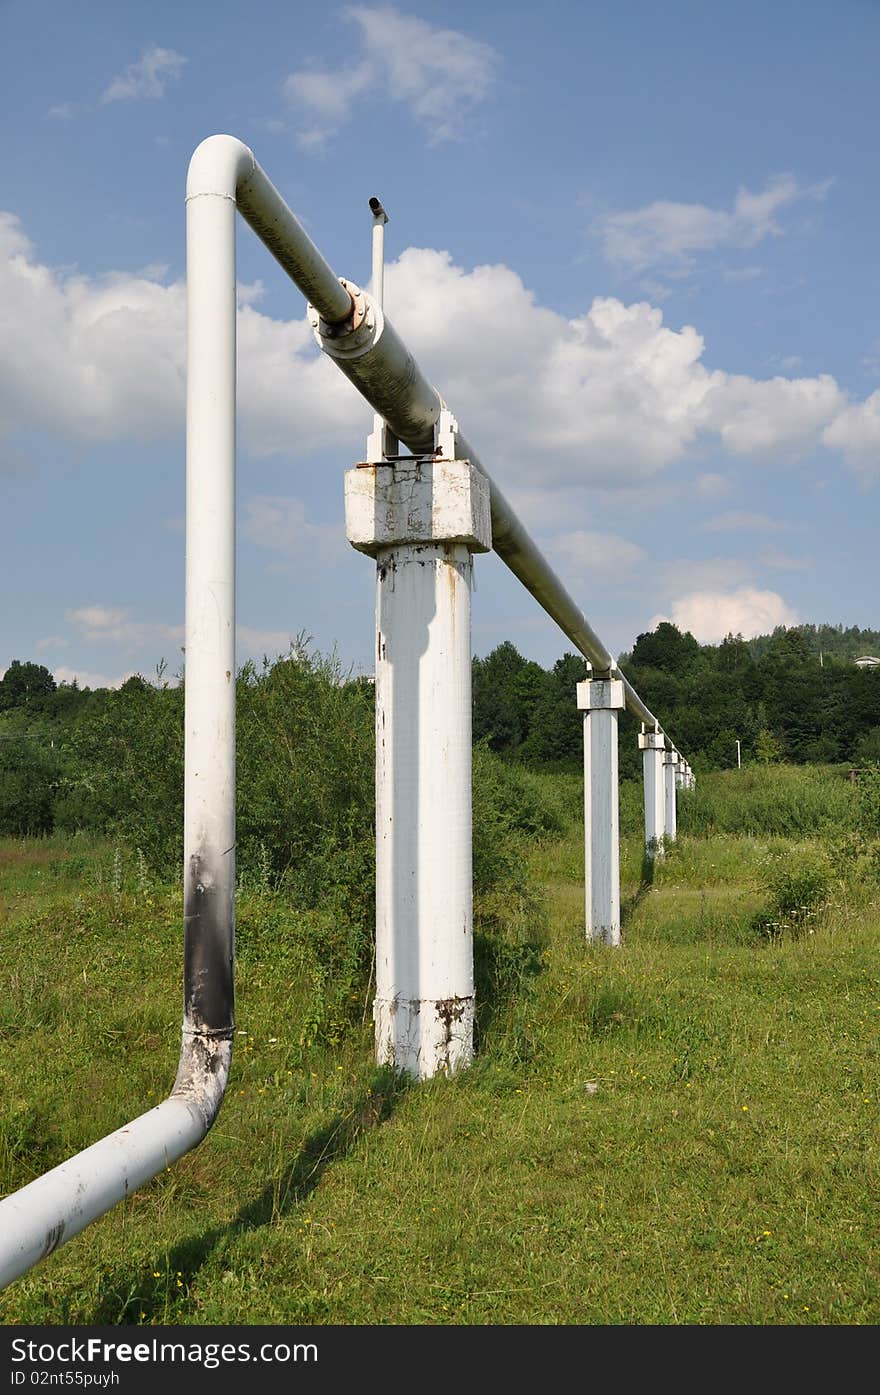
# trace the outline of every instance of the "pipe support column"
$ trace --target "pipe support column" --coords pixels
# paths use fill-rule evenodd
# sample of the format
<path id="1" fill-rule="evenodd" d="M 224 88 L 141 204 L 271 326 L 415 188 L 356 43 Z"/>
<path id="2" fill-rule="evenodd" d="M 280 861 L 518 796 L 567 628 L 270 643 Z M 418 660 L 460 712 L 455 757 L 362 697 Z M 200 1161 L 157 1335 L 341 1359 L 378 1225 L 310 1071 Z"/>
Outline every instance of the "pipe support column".
<path id="1" fill-rule="evenodd" d="M 470 617 L 473 553 L 491 548 L 489 493 L 485 478 L 466 461 L 414 458 L 387 464 L 369 464 L 346 472 L 346 534 L 354 547 L 375 557 L 377 566 L 376 699 L 376 995 L 374 1003 L 377 1060 L 422 1079 L 454 1072 L 472 1062 L 474 1019 L 471 743 L 472 738 Z"/>
<path id="2" fill-rule="evenodd" d="M 664 840 L 666 833 L 666 802 L 664 773 L 665 739 L 662 733 L 642 731 L 638 739 L 643 758 L 643 773 L 646 853 L 650 857 L 662 857 L 664 852 Z"/>
<path id="3" fill-rule="evenodd" d="M 588 940 L 602 940 L 615 946 L 620 944 L 620 899 L 618 729 L 619 712 L 625 708 L 624 684 L 618 679 L 592 679 L 577 684 L 577 704 L 584 713 L 585 840 L 585 887 L 586 931 Z"/>
<path id="4" fill-rule="evenodd" d="M 665 810 L 664 817 L 665 837 L 668 843 L 675 842 L 677 835 L 677 799 L 676 776 L 679 758 L 678 753 L 674 750 L 666 750 L 664 757 L 663 768 L 664 780 Z"/>

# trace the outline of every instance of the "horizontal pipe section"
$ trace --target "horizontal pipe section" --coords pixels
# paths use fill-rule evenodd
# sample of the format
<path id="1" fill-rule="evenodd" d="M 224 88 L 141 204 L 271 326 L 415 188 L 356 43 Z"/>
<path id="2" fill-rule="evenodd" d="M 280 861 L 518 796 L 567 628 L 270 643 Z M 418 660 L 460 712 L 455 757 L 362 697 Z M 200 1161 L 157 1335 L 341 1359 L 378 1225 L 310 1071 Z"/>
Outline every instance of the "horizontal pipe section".
<path id="1" fill-rule="evenodd" d="M 434 450 L 434 429 L 445 403 L 438 392 L 425 378 L 415 360 L 385 315 L 368 294 L 353 287 L 351 292 L 366 303 L 359 327 L 346 334 L 326 334 L 317 314 L 310 316 L 319 345 L 336 363 L 403 444 L 415 454 L 426 454 Z M 615 661 L 519 519 L 477 454 L 461 434 L 456 443 L 458 457 L 470 460 L 490 483 L 493 549 L 590 663 L 598 675 L 617 671 Z M 659 730 L 658 722 L 627 680 L 623 678 L 627 710 L 648 727 Z"/>
<path id="2" fill-rule="evenodd" d="M 403 444 L 416 455 L 434 450 L 434 428 L 444 403 L 374 298 L 338 279 L 246 146 L 232 136 L 210 136 L 194 153 L 187 188 L 188 198 L 233 187 L 239 211 L 308 300 L 316 314 L 312 320 L 319 343 Z M 616 670 L 615 661 L 521 523 L 474 449 L 459 437 L 458 454 L 471 460 L 490 482 L 494 550 L 599 674 Z M 625 677 L 626 709 L 649 728 L 659 730 L 659 723 Z M 356 327 L 351 319 L 353 305 L 359 298 L 364 303 Z"/>

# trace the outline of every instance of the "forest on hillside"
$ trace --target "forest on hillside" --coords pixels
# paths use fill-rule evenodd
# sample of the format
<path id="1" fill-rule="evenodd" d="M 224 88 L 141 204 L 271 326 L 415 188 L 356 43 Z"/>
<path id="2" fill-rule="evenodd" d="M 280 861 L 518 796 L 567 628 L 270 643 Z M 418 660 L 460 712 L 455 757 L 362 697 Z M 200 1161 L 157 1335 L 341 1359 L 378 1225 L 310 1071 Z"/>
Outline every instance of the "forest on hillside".
<path id="1" fill-rule="evenodd" d="M 743 763 L 880 763 L 880 668 L 858 668 L 853 658 L 880 650 L 880 632 L 837 626 L 798 626 L 748 641 L 730 634 L 720 645 L 700 645 L 692 635 L 667 622 L 639 637 L 619 666 L 697 772 L 736 766 L 738 743 Z M 183 679 L 131 677 L 117 690 L 58 685 L 44 665 L 14 659 L 0 681 L 0 833 L 121 832 L 156 863 L 174 858 L 182 815 Z M 300 643 L 288 657 L 243 666 L 238 677 L 239 840 L 256 861 L 271 841 L 266 826 L 285 817 L 304 749 L 311 766 L 323 761 L 323 783 L 312 780 L 308 817 L 341 846 L 348 846 L 345 821 L 354 807 L 368 823 L 372 796 L 372 680 L 347 674 L 336 660 L 310 655 Z M 583 657 L 567 652 L 548 669 L 522 656 L 509 640 L 473 662 L 474 743 L 512 762 L 578 766 L 582 758 L 582 718 L 576 707 L 575 685 L 587 675 Z M 620 767 L 623 778 L 640 774 L 636 722 L 625 713 L 621 718 Z"/>
<path id="2" fill-rule="evenodd" d="M 828 626 L 779 627 L 773 634 L 748 641 L 729 634 L 720 645 L 700 645 L 693 636 L 664 621 L 653 631 L 639 636 L 631 652 L 620 656 L 619 666 L 696 771 L 736 766 L 738 740 L 742 761 L 839 762 L 862 764 L 880 760 L 880 668 L 858 668 L 853 659 L 880 648 L 879 632 Z M 521 655 L 508 641 L 482 659 L 474 659 L 474 734 L 499 752 L 513 752 L 538 761 L 579 759 L 582 747 L 581 720 L 574 703 L 574 685 L 587 675 L 583 657 L 567 653 L 548 671 Z M 639 768 L 635 721 L 626 714 L 621 719 L 620 763 L 622 775 L 635 775 Z"/>

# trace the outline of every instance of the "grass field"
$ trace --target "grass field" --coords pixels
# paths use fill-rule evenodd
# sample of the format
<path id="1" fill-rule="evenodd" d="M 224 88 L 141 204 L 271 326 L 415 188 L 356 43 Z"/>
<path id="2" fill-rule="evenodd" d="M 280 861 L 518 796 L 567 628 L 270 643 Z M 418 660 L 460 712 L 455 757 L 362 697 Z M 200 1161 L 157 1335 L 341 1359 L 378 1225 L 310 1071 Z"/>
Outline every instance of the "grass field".
<path id="1" fill-rule="evenodd" d="M 735 773 L 704 777 L 678 843 L 644 884 L 638 831 L 627 833 L 623 861 L 623 948 L 586 947 L 583 930 L 583 854 L 576 778 L 540 775 L 568 816 L 562 832 L 531 844 L 531 869 L 543 892 L 543 911 L 477 939 L 482 995 L 479 1056 L 466 1076 L 415 1086 L 373 1067 L 367 986 L 353 994 L 346 1025 L 317 1034 L 319 982 L 299 947 L 297 918 L 276 893 L 257 890 L 239 897 L 237 1042 L 230 1087 L 217 1124 L 201 1147 L 0 1295 L 3 1323 L 684 1324 L 876 1324 L 880 1319 L 880 1252 L 877 1205 L 880 886 L 857 859 L 843 862 L 830 836 L 851 795 L 844 780 L 780 771 L 747 796 Z M 0 1190 L 11 1191 L 165 1096 L 180 1045 L 180 894 L 154 882 L 134 855 L 102 844 L 49 839 L 0 843 L 0 1092 Z M 825 879 L 806 912 L 777 934 L 755 930 L 775 869 L 820 863 Z M 789 781 L 796 828 L 759 813 L 772 779 Z M 747 835 L 718 825 L 731 800 L 750 810 Z"/>

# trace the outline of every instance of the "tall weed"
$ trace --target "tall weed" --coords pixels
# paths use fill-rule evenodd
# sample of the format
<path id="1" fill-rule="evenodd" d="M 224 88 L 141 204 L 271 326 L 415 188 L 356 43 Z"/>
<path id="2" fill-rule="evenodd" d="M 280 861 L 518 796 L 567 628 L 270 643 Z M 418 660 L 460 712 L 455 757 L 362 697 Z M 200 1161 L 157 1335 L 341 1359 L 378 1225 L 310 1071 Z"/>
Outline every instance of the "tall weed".
<path id="1" fill-rule="evenodd" d="M 837 833 L 851 825 L 854 804 L 853 789 L 842 767 L 774 765 L 754 765 L 698 778 L 696 788 L 679 801 L 679 832 L 701 836 L 727 831 L 752 836 L 766 835 L 799 837 Z"/>

